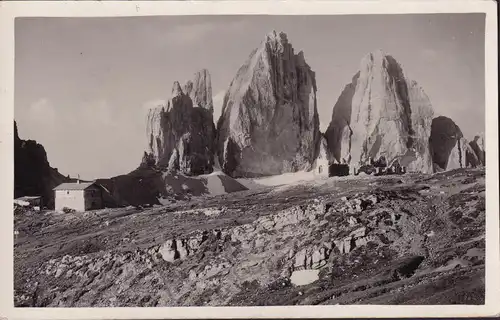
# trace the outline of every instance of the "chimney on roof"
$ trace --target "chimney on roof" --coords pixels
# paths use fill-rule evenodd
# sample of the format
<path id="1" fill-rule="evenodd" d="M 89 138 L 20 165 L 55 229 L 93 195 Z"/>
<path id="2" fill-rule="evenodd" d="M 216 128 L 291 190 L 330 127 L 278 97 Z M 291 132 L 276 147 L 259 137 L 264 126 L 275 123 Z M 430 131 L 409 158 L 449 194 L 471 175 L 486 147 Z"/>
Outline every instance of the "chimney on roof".
<path id="1" fill-rule="evenodd" d="M 77 184 L 80 184 L 80 176 L 78 173 Z"/>

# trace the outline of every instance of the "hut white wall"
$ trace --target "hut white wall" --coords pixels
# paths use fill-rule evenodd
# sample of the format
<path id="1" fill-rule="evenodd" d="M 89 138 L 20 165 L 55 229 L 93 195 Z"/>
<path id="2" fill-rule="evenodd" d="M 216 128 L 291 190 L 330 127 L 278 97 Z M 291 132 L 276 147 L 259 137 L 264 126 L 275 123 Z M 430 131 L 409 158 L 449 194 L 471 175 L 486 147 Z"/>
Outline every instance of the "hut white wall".
<path id="1" fill-rule="evenodd" d="M 85 203 L 84 190 L 55 190 L 55 211 L 61 211 L 65 207 L 73 209 L 77 211 L 85 211 Z"/>

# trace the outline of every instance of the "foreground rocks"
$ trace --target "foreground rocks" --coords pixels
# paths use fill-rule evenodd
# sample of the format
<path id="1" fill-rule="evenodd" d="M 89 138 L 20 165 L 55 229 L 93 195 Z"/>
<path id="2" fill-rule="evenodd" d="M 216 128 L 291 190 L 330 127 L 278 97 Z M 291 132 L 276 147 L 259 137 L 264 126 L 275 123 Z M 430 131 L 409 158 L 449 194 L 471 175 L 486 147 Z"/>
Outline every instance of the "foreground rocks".
<path id="1" fill-rule="evenodd" d="M 284 173 L 310 169 L 319 151 L 320 135 L 317 108 L 315 74 L 306 62 L 303 52 L 296 54 L 285 33 L 272 31 L 257 49 L 253 51 L 248 59 L 238 71 L 230 86 L 224 99 L 222 114 L 217 125 L 217 147 L 219 162 L 224 172 L 234 177 L 251 177 Z"/>
<path id="2" fill-rule="evenodd" d="M 102 210 L 78 215 L 37 214 L 36 219 L 28 211 L 15 215 L 15 306 L 69 306 L 78 307 L 101 306 L 149 306 L 335 304 L 484 304 L 484 232 L 485 228 L 484 169 L 461 169 L 433 175 L 409 175 L 394 177 L 337 178 L 294 186 L 247 191 L 142 210 L 131 208 Z"/>
<path id="3" fill-rule="evenodd" d="M 148 150 L 143 157 L 141 167 L 155 166 L 166 170 L 178 172 L 188 175 L 197 175 L 213 172 L 215 145 L 215 126 L 213 122 L 213 107 L 210 76 L 207 70 L 203 70 L 196 73 L 193 81 L 188 81 L 183 90 L 178 82 L 174 81 L 171 98 L 166 106 L 160 106 L 149 111 L 147 121 Z"/>
<path id="4" fill-rule="evenodd" d="M 427 173 L 433 172 L 431 155 L 429 149 L 429 140 L 433 115 L 432 107 L 427 96 L 415 81 L 407 79 L 399 63 L 391 56 L 378 50 L 369 54 L 362 59 L 359 70 L 353 78 L 351 84 L 346 86 L 334 107 L 331 121 L 325 135 L 327 139 L 330 152 L 335 160 L 339 163 L 346 163 L 353 167 L 358 167 L 368 162 L 369 158 L 377 159 L 384 155 L 389 163 L 396 159 L 411 171 Z"/>

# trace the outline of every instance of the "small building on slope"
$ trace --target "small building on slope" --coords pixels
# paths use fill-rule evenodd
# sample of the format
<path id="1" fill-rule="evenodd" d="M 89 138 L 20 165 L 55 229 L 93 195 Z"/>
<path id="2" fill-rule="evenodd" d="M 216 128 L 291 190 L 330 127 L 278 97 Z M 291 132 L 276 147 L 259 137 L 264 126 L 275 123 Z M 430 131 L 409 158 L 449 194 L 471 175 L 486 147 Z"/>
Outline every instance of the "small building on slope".
<path id="1" fill-rule="evenodd" d="M 43 204 L 41 196 L 25 196 L 18 198 L 14 199 L 14 204 L 18 206 L 25 207 L 31 207 L 36 211 L 40 211 L 42 208 L 42 204 Z"/>
<path id="2" fill-rule="evenodd" d="M 103 191 L 100 186 L 93 182 L 82 182 L 78 181 L 74 183 L 63 183 L 53 189 L 55 193 L 55 211 L 63 211 L 64 208 L 72 209 L 80 212 L 97 209 L 101 209 L 103 205 Z"/>

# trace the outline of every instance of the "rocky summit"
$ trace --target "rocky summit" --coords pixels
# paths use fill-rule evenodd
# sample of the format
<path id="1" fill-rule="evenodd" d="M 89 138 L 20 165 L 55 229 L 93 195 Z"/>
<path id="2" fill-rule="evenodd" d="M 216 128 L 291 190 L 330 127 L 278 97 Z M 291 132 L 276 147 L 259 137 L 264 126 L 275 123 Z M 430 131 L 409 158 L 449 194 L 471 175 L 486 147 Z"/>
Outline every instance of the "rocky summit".
<path id="1" fill-rule="evenodd" d="M 188 81 L 183 90 L 177 80 L 173 85 L 171 98 L 166 106 L 160 106 L 149 111 L 147 118 L 147 126 L 148 150 L 143 157 L 141 168 L 153 165 L 160 168 L 178 172 L 188 175 L 196 175 L 209 173 L 213 171 L 215 144 L 215 128 L 213 120 L 213 107 L 210 75 L 206 69 L 196 73 L 193 81 Z"/>
<path id="2" fill-rule="evenodd" d="M 315 74 L 306 62 L 302 52 L 296 54 L 285 33 L 270 32 L 259 47 L 253 51 L 248 59 L 238 71 L 231 83 L 224 99 L 222 113 L 217 125 L 217 149 L 220 164 L 224 172 L 234 177 L 251 177 L 284 173 L 310 169 L 318 153 L 320 140 L 319 123 L 316 101 L 316 91 Z"/>
<path id="3" fill-rule="evenodd" d="M 429 140 L 433 115 L 433 109 L 426 94 L 415 81 L 408 79 L 404 74 L 401 66 L 393 57 L 378 50 L 368 54 L 362 59 L 359 70 L 348 85 L 344 89 L 334 107 L 331 121 L 326 133 L 329 151 L 335 161 L 348 164 L 352 167 L 357 167 L 368 162 L 369 158 L 375 159 L 384 156 L 389 163 L 396 159 L 411 171 L 416 171 L 426 173 L 432 172 L 432 160 L 429 148 Z"/>

